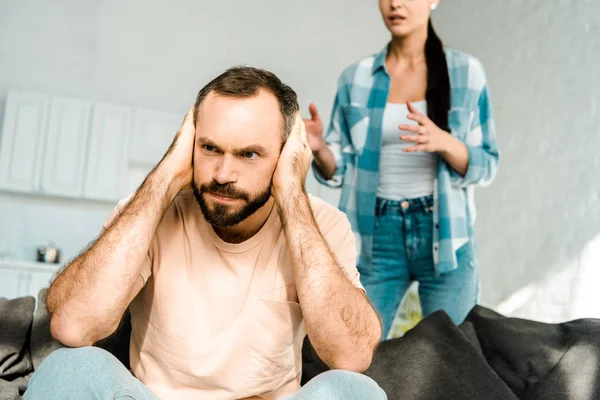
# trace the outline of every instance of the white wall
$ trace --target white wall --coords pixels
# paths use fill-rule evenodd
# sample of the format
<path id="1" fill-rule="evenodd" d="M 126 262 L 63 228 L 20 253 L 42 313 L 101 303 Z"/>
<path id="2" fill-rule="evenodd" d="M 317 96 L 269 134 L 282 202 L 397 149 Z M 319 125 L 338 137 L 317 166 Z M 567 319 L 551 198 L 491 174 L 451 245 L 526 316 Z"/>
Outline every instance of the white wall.
<path id="1" fill-rule="evenodd" d="M 482 272 L 482 301 L 515 315 L 551 321 L 586 316 L 600 317 L 600 293 L 597 289 L 600 267 L 600 178 L 599 174 L 600 158 L 600 81 L 598 70 L 600 63 L 600 2 L 593 0 L 539 0 L 519 1 L 443 0 L 435 16 L 436 26 L 448 45 L 475 54 L 484 62 L 490 82 L 501 152 L 499 177 L 490 188 L 477 192 L 478 207 L 477 236 Z"/>
<path id="2" fill-rule="evenodd" d="M 299 2 L 276 0 L 239 1 L 185 0 L 174 1 L 110 0 L 0 0 L 0 104 L 9 88 L 113 102 L 185 114 L 201 87 L 226 68 L 238 64 L 258 66 L 271 70 L 296 90 L 303 109 L 314 100 L 327 119 L 332 104 L 338 75 L 345 66 L 354 60 L 375 51 L 385 44 L 387 33 L 379 21 L 378 10 L 371 3 L 311 0 Z M 0 193 L 0 249 L 8 247 L 14 258 L 34 259 L 36 247 L 52 239 L 68 257 L 73 256 L 95 236 L 113 204 L 44 198 Z M 310 177 L 311 192 L 321 194 L 321 188 Z M 334 193 L 324 195 L 334 203 L 337 197 Z"/>

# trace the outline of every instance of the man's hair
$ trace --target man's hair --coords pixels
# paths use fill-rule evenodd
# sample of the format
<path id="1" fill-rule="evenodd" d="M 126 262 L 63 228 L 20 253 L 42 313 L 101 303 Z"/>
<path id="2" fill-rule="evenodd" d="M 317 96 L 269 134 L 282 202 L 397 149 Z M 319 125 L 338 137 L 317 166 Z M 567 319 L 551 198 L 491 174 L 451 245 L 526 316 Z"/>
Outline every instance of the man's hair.
<path id="1" fill-rule="evenodd" d="M 237 66 L 229 69 L 214 79 L 199 91 L 196 100 L 194 108 L 194 121 L 196 121 L 197 114 L 199 106 L 209 93 L 213 92 L 218 95 L 235 98 L 246 98 L 258 95 L 260 89 L 267 90 L 277 97 L 279 104 L 281 113 L 284 119 L 283 141 L 286 141 L 294 125 L 296 113 L 299 109 L 296 92 L 285 84 L 274 74 L 268 71 L 258 68 L 242 66 Z"/>

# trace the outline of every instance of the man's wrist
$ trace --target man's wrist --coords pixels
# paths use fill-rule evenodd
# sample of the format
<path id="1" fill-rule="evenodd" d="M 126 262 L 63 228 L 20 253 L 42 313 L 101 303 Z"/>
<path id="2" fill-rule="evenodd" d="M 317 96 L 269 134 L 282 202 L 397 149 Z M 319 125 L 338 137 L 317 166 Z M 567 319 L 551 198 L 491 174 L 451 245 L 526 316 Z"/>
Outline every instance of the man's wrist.
<path id="1" fill-rule="evenodd" d="M 145 182 L 150 184 L 154 190 L 165 194 L 165 200 L 169 203 L 174 199 L 184 186 L 181 180 L 177 178 L 177 174 L 164 163 L 160 163 L 149 175 Z"/>
<path id="2" fill-rule="evenodd" d="M 277 188 L 273 190 L 273 195 L 280 214 L 285 218 L 292 212 L 297 210 L 303 203 L 308 204 L 308 196 L 303 185 L 295 184 L 291 184 L 284 188 Z"/>

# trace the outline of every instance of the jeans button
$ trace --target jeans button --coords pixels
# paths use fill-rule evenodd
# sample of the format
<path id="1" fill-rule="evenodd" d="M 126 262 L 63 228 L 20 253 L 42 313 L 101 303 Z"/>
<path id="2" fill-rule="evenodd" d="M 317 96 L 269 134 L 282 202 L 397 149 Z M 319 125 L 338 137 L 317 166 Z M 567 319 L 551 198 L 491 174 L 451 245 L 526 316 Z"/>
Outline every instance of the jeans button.
<path id="1" fill-rule="evenodd" d="M 410 205 L 411 204 L 407 201 L 402 201 L 401 206 L 404 209 L 408 209 Z"/>

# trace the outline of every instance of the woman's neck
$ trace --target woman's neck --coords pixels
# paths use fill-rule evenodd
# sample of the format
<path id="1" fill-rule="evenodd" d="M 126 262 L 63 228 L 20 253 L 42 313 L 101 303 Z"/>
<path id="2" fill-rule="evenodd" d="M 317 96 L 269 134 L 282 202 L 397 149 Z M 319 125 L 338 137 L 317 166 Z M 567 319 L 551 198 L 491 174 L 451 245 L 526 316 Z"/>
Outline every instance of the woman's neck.
<path id="1" fill-rule="evenodd" d="M 405 37 L 392 37 L 392 38 L 387 56 L 387 61 L 397 66 L 415 67 L 421 65 L 425 62 L 425 45 L 427 38 L 427 26 L 425 25 L 423 29 L 418 30 Z"/>

